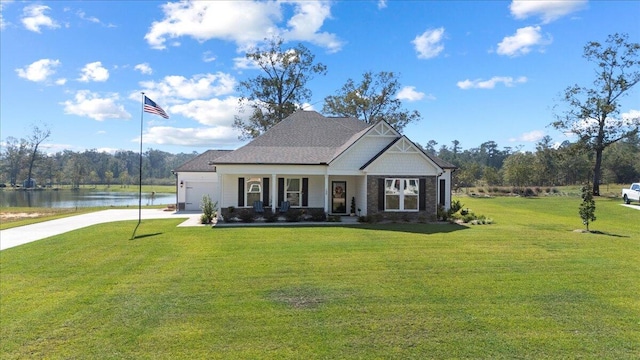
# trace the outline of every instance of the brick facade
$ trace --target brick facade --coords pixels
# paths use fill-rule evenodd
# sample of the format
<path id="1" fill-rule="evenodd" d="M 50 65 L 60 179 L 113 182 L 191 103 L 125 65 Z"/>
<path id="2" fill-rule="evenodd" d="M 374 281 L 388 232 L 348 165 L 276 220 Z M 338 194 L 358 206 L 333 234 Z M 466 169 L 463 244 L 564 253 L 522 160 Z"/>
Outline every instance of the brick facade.
<path id="1" fill-rule="evenodd" d="M 437 178 L 434 176 L 409 176 L 387 175 L 379 175 L 373 176 L 369 175 L 367 178 L 367 214 L 370 216 L 380 216 L 384 219 L 389 220 L 397 220 L 397 218 L 414 221 L 427 221 L 436 219 L 437 207 Z M 424 179 L 426 184 L 426 188 L 419 191 L 425 191 L 426 199 L 425 210 L 415 211 L 392 211 L 388 212 L 383 210 L 379 210 L 379 179 L 384 179 L 386 178 L 399 178 Z"/>

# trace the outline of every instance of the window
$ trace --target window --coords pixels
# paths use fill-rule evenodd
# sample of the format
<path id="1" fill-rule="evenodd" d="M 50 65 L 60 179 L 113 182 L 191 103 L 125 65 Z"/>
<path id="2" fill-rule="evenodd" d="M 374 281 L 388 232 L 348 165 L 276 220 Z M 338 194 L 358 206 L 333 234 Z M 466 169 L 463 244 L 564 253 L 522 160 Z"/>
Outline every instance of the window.
<path id="1" fill-rule="evenodd" d="M 300 203 L 301 195 L 301 182 L 299 178 L 286 178 L 285 181 L 285 197 L 287 202 L 289 200 L 290 206 L 301 206 L 301 201 Z"/>
<path id="2" fill-rule="evenodd" d="M 385 210 L 400 210 L 400 179 L 385 179 Z"/>
<path id="3" fill-rule="evenodd" d="M 254 202 L 262 200 L 262 179 L 258 177 L 251 178 L 247 178 L 245 186 L 246 192 L 246 203 L 245 201 L 246 206 L 253 206 Z"/>
<path id="4" fill-rule="evenodd" d="M 385 179 L 385 210 L 390 211 L 418 211 L 419 207 L 419 179 Z"/>
<path id="5" fill-rule="evenodd" d="M 409 210 L 418 211 L 418 204 L 419 184 L 418 179 L 404 179 L 404 191 L 403 195 L 404 201 L 404 210 Z"/>

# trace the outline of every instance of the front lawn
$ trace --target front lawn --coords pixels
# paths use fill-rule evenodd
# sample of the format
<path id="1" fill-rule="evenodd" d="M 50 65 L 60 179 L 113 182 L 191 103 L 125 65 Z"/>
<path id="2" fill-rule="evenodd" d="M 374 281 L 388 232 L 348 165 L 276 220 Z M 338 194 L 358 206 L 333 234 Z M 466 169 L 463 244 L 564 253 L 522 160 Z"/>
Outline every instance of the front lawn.
<path id="1" fill-rule="evenodd" d="M 620 206 L 618 201 L 598 199 L 592 235 L 572 232 L 582 228 L 578 214 L 579 198 L 461 198 L 467 209 L 494 219 L 495 224 L 474 226 L 397 224 L 338 227 L 176 228 L 180 220 L 144 220 L 134 240 L 129 240 L 136 221 L 98 225 L 0 252 L 0 358 L 79 358 L 192 359 L 197 358 L 242 359 L 328 359 L 527 358 L 635 359 L 640 353 L 640 211 Z"/>

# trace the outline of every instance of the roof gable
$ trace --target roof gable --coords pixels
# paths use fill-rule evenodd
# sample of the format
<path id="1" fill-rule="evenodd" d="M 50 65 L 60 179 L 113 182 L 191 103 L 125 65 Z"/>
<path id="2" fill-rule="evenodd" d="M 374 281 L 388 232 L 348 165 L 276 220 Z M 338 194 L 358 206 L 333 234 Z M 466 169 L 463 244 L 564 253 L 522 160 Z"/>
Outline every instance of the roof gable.
<path id="1" fill-rule="evenodd" d="M 218 159 L 218 163 L 223 164 L 326 164 L 334 157 L 336 150 L 340 148 L 357 134 L 371 126 L 355 118 L 340 118 L 326 117 L 314 111 L 297 111 L 274 126 L 263 134 L 244 146 Z"/>
<path id="2" fill-rule="evenodd" d="M 410 140 L 405 135 L 396 139 L 360 168 L 360 170 L 369 170 L 374 167 L 375 167 L 377 162 L 382 162 L 382 158 L 388 155 L 392 155 L 396 156 L 401 155 L 407 155 L 406 158 L 410 157 L 413 159 L 421 159 L 432 166 L 433 168 L 442 169 L 442 167 Z M 411 161 L 411 167 L 414 168 L 418 165 Z M 401 163 L 401 161 L 397 161 L 396 166 Z"/>
<path id="3" fill-rule="evenodd" d="M 231 150 L 208 150 L 183 164 L 173 171 L 176 172 L 209 172 L 213 171 L 213 166 L 212 166 L 215 162 L 215 160 L 226 154 L 231 152 Z"/>
<path id="4" fill-rule="evenodd" d="M 385 148 L 391 143 L 401 136 L 392 126 L 385 121 L 379 121 L 353 136 L 350 140 L 337 150 L 330 164 L 339 168 L 347 167 L 350 169 L 356 170 L 364 163 L 368 161 L 383 148 Z"/>

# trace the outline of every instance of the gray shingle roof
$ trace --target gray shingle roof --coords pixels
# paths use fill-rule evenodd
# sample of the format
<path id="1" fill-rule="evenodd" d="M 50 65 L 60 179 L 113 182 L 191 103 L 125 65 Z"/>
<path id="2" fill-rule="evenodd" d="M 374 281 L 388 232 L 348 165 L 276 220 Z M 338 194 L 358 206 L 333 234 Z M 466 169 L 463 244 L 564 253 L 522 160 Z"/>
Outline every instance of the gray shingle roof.
<path id="1" fill-rule="evenodd" d="M 333 117 L 326 117 L 314 111 L 297 111 L 277 124 L 260 136 L 244 146 L 234 151 L 222 150 L 210 150 L 179 167 L 175 172 L 204 171 L 212 171 L 211 163 L 220 164 L 292 164 L 296 165 L 309 164 L 327 164 L 343 152 L 364 135 L 373 126 L 355 118 Z M 436 157 L 424 153 L 443 169 L 456 167 Z"/>
<path id="2" fill-rule="evenodd" d="M 370 125 L 355 118 L 340 118 L 326 117 L 314 111 L 297 111 L 274 126 L 266 132 L 246 145 L 217 159 L 217 163 L 224 164 L 325 164 L 332 160 L 336 153 L 347 144 L 356 140 L 355 135 L 367 129 Z"/>
<path id="3" fill-rule="evenodd" d="M 174 172 L 209 172 L 213 170 L 212 163 L 218 158 L 222 156 L 231 152 L 231 150 L 209 150 L 187 162 L 181 165 L 181 166 L 174 170 Z"/>

